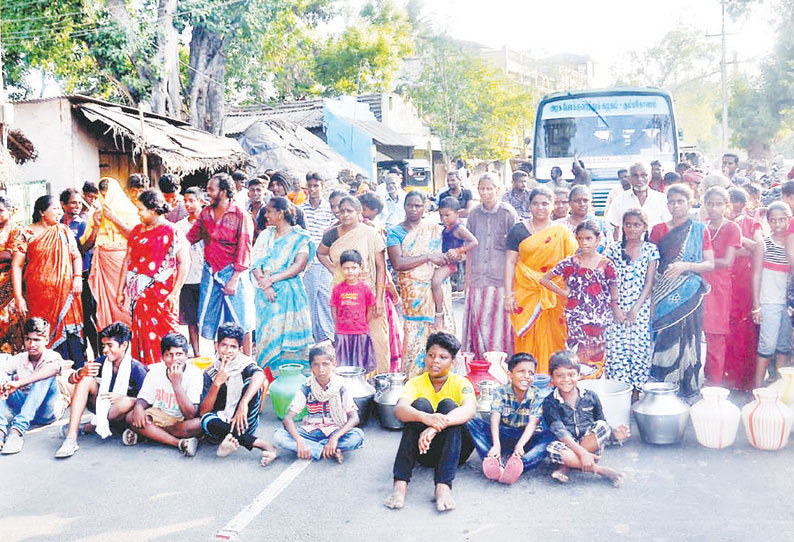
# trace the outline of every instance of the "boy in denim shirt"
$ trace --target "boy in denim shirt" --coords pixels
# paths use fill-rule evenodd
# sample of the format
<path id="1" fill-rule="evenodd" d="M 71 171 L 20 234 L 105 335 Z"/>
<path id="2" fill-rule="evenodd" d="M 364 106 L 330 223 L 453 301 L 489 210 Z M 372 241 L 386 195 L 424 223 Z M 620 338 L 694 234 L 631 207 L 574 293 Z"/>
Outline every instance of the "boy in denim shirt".
<path id="1" fill-rule="evenodd" d="M 552 383 L 555 389 L 545 400 L 543 406 L 544 419 L 557 440 L 550 443 L 547 448 L 551 462 L 559 466 L 550 476 L 562 483 L 569 481 L 567 473 L 570 468 L 594 473 L 611 481 L 615 487 L 619 486 L 623 478 L 623 474 L 611 468 L 597 464 L 601 457 L 604 444 L 612 434 L 619 443 L 629 437 L 629 428 L 623 425 L 612 430 L 606 422 L 598 395 L 591 390 L 579 390 L 578 385 L 580 365 L 577 357 L 572 351 L 559 351 L 552 355 L 549 361 Z"/>

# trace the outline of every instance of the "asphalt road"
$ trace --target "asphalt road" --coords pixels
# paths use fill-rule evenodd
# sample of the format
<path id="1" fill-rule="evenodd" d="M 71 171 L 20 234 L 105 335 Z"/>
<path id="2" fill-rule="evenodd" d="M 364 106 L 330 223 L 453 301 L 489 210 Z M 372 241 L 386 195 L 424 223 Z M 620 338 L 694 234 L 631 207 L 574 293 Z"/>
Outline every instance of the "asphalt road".
<path id="1" fill-rule="evenodd" d="M 176 450 L 145 442 L 134 448 L 123 447 L 117 435 L 103 441 L 96 436 L 82 437 L 77 455 L 65 461 L 52 457 L 61 442 L 56 425 L 38 429 L 28 435 L 21 455 L 0 457 L 0 541 L 199 541 L 232 539 L 243 541 L 415 541 L 568 540 L 700 541 L 705 540 L 788 540 L 794 517 L 789 488 L 794 474 L 794 444 L 776 453 L 752 450 L 741 427 L 734 446 L 725 450 L 711 450 L 698 446 L 690 424 L 683 444 L 665 447 L 643 444 L 634 425 L 632 439 L 621 448 L 607 448 L 603 462 L 626 473 L 623 487 L 616 489 L 593 476 L 574 473 L 570 484 L 561 485 L 549 478 L 550 468 L 545 464 L 509 488 L 483 479 L 476 454 L 459 471 L 453 489 L 458 509 L 440 516 L 433 506 L 432 471 L 417 468 L 404 510 L 394 512 L 381 505 L 391 488 L 391 469 L 400 434 L 381 429 L 375 420 L 369 420 L 364 448 L 348 454 L 343 465 L 330 462 L 305 463 L 286 453 L 265 469 L 259 465 L 258 454 L 241 450 L 224 459 L 216 458 L 214 447 L 201 444 L 196 458 L 184 458 Z M 279 425 L 268 400 L 258 434 L 268 439 Z"/>

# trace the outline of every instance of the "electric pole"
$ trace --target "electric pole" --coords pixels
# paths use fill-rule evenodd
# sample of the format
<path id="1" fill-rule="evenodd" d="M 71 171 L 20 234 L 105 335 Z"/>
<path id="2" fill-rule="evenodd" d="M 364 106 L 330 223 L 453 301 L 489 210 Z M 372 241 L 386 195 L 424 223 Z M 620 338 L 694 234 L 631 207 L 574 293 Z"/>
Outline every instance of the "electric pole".
<path id="1" fill-rule="evenodd" d="M 725 0 L 721 0 L 721 9 L 722 13 L 721 24 L 721 80 L 722 102 L 722 153 L 728 152 L 728 103 L 727 80 L 726 55 L 726 41 L 725 18 Z"/>

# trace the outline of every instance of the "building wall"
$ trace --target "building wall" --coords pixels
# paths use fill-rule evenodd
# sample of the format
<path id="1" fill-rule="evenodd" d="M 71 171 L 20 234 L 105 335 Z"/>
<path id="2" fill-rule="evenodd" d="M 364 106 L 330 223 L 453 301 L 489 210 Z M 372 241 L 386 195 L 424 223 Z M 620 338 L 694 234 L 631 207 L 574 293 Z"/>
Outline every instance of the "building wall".
<path id="1" fill-rule="evenodd" d="M 75 120 L 69 100 L 63 98 L 37 102 L 15 104 L 15 121 L 13 127 L 20 130 L 33 144 L 38 153 L 38 158 L 20 166 L 15 183 L 43 180 L 49 181 L 51 194 L 58 194 L 67 187 L 81 187 L 85 180 L 99 180 L 99 162 L 97 145 L 91 135 Z"/>

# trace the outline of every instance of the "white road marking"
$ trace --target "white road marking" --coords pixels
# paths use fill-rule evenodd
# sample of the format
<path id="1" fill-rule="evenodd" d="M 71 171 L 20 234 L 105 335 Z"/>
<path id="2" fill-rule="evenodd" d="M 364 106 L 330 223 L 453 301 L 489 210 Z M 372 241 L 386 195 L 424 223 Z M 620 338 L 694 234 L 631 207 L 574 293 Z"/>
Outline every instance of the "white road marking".
<path id="1" fill-rule="evenodd" d="M 272 482 L 262 490 L 258 496 L 248 505 L 243 509 L 215 534 L 212 540 L 234 540 L 243 529 L 252 521 L 291 483 L 313 462 L 309 460 L 296 460 Z"/>

